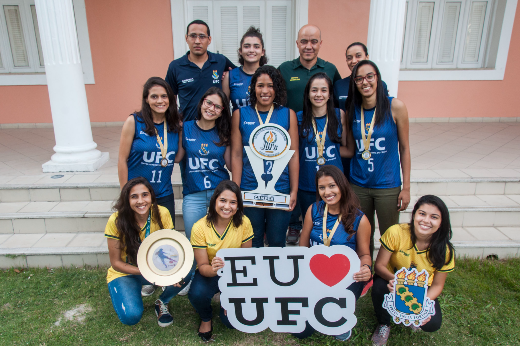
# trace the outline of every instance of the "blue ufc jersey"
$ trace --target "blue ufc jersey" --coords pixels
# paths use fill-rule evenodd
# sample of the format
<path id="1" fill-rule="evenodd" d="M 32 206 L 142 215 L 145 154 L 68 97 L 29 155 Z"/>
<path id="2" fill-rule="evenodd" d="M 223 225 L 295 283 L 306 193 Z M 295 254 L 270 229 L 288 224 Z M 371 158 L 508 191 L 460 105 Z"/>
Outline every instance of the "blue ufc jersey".
<path id="1" fill-rule="evenodd" d="M 260 125 L 255 109 L 251 106 L 250 106 L 240 108 L 240 130 L 242 137 L 242 143 L 243 147 L 249 146 L 249 139 L 253 130 Z M 243 149 L 243 165 L 240 189 L 244 191 L 251 191 L 257 188 L 258 184 L 245 149 Z M 273 112 L 269 123 L 271 123 L 279 125 L 288 131 L 290 126 L 290 110 L 285 107 L 276 107 Z M 288 165 L 287 165 L 275 185 L 275 190 L 283 194 L 290 194 L 290 186 Z M 269 112 L 259 112 L 264 124 Z"/>
<path id="2" fill-rule="evenodd" d="M 229 77 L 230 99 L 234 110 L 244 107 L 250 104 L 249 101 L 249 88 L 252 77 L 252 75 L 247 74 L 243 71 L 242 67 L 237 67 L 229 72 Z"/>
<path id="3" fill-rule="evenodd" d="M 310 234 L 310 244 L 311 246 L 324 244 L 323 239 L 323 221 L 325 202 L 322 200 L 311 205 L 313 227 Z M 345 245 L 356 251 L 356 241 L 357 231 L 361 220 L 364 215 L 359 209 L 353 225 L 354 234 L 350 235 L 346 232 L 342 223 L 340 222 L 332 238 L 330 245 Z M 330 232 L 339 216 L 328 213 L 327 218 L 327 223 L 326 227 L 328 235 L 326 236 L 330 236 Z"/>
<path id="4" fill-rule="evenodd" d="M 299 147 L 300 163 L 299 178 L 299 189 L 310 192 L 316 192 L 315 178 L 316 174 L 320 167 L 317 163 L 318 155 L 317 145 L 315 139 L 313 128 L 308 131 L 302 129 L 301 126 L 303 119 L 303 111 L 297 113 L 298 124 L 300 135 L 304 130 L 303 137 L 300 136 Z M 343 171 L 343 167 L 340 155 L 340 143 L 332 142 L 327 133 L 325 139 L 325 146 L 323 155 L 326 160 L 326 165 L 334 165 Z M 315 117 L 317 130 L 321 135 L 324 129 L 326 121 L 326 116 Z M 340 138 L 342 134 L 341 117 L 339 108 L 335 114 L 338 119 L 338 127 L 337 132 Z"/>
<path id="5" fill-rule="evenodd" d="M 360 107 L 356 107 L 355 112 L 355 117 L 353 121 L 353 134 L 356 144 L 355 153 L 351 161 L 350 174 L 352 183 L 361 187 L 382 189 L 385 188 L 393 188 L 401 186 L 400 164 L 397 127 L 389 109 L 390 115 L 382 125 L 374 125 L 373 133 L 370 142 L 371 158 L 365 161 L 361 156 L 362 152 L 365 150 L 361 134 L 361 127 L 362 125 L 366 135 L 376 108 L 364 110 L 364 118 L 365 124 L 361 124 L 361 111 Z M 393 98 L 389 97 L 390 107 Z"/>
<path id="6" fill-rule="evenodd" d="M 186 195 L 197 192 L 214 189 L 223 180 L 230 179 L 229 174 L 225 166 L 224 154 L 226 150 L 226 146 L 218 146 L 215 144 L 220 142 L 216 126 L 209 130 L 202 130 L 195 121 L 184 122 L 182 144 L 186 152 L 185 181 L 183 187 L 183 195 Z"/>
<path id="7" fill-rule="evenodd" d="M 144 132 L 146 126 L 140 115 L 134 114 L 135 126 L 135 131 L 130 153 L 127 160 L 128 170 L 128 180 L 138 177 L 143 177 L 151 183 L 157 198 L 168 196 L 173 194 L 171 179 L 174 164 L 175 156 L 178 151 L 179 137 L 179 133 L 167 132 L 168 142 L 167 155 L 168 163 L 167 167 L 162 167 L 160 164 L 162 157 L 160 147 L 155 134 L 151 136 Z M 159 124 L 154 124 L 163 143 L 164 143 L 164 123 Z"/>

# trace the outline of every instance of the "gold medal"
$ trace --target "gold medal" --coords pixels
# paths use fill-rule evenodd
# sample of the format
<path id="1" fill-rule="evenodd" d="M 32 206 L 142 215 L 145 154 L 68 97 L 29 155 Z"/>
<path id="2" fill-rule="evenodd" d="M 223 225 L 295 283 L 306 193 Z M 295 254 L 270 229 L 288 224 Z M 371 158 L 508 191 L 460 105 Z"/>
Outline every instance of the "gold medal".
<path id="1" fill-rule="evenodd" d="M 365 160 L 369 160 L 371 157 L 370 146 L 370 142 L 373 131 L 376 115 L 376 109 L 374 109 L 374 113 L 372 119 L 368 132 L 368 134 L 365 134 L 365 128 L 366 126 L 364 120 L 364 109 L 365 108 L 361 107 L 361 135 L 365 150 L 362 152 L 361 157 Z"/>
<path id="2" fill-rule="evenodd" d="M 162 167 L 167 167 L 168 163 L 167 156 L 168 141 L 167 140 L 167 122 L 166 117 L 165 117 L 163 125 L 164 125 L 164 146 L 163 144 L 156 128 L 155 129 L 157 140 L 158 143 L 160 147 L 162 158 L 161 163 L 160 163 Z"/>
<path id="3" fill-rule="evenodd" d="M 327 116 L 325 125 L 321 137 L 317 129 L 316 122 L 314 118 L 312 119 L 312 123 L 315 136 L 315 140 L 317 145 L 317 157 L 318 155 L 317 161 L 318 165 L 323 165 L 326 163 L 326 159 L 325 159 L 323 154 L 324 152 L 325 143 L 326 139 L 326 134 L 328 123 L 328 118 Z"/>
<path id="4" fill-rule="evenodd" d="M 167 167 L 168 163 L 168 160 L 165 158 L 164 157 L 161 161 L 161 166 L 163 167 Z"/>
<path id="5" fill-rule="evenodd" d="M 327 223 L 328 209 L 328 205 L 326 204 L 325 206 L 323 220 L 323 241 L 325 246 L 330 247 L 330 244 L 334 234 L 338 227 L 341 219 L 341 215 L 339 215 L 331 231 L 329 236 L 327 236 L 327 226 L 326 228 Z"/>

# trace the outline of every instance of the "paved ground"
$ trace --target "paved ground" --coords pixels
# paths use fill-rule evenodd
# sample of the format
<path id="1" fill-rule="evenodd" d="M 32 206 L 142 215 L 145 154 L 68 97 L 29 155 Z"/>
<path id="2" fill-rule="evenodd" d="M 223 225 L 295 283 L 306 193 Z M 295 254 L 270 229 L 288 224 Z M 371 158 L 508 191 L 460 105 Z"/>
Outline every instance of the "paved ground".
<path id="1" fill-rule="evenodd" d="M 520 123 L 410 123 L 410 141 L 412 160 L 412 179 L 473 178 L 493 177 L 508 178 L 520 178 Z M 41 165 L 50 159 L 53 153 L 52 149 L 55 144 L 53 128 L 12 129 L 0 129 L 0 184 L 40 184 L 61 182 L 74 183 L 117 182 L 117 158 L 121 126 L 93 127 L 93 139 L 98 145 L 98 149 L 110 153 L 110 159 L 99 171 L 88 173 L 64 174 L 63 178 L 51 179 L 52 174 L 42 174 Z M 180 173 L 176 167 L 171 181 L 180 181 Z"/>

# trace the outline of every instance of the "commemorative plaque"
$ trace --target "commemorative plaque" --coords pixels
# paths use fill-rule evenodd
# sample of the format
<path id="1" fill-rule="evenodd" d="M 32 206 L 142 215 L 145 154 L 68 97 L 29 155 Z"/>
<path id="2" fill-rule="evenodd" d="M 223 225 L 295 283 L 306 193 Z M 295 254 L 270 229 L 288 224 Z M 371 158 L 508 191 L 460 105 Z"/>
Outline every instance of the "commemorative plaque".
<path id="1" fill-rule="evenodd" d="M 249 146 L 245 150 L 251 164 L 253 171 L 258 183 L 257 189 L 250 191 L 243 191 L 242 196 L 245 207 L 253 207 L 283 209 L 289 209 L 290 196 L 286 194 L 282 194 L 276 191 L 274 187 L 294 153 L 294 150 L 290 150 L 291 143 L 291 139 L 287 131 L 282 127 L 276 124 L 266 123 L 254 129 L 249 139 Z"/>
<path id="2" fill-rule="evenodd" d="M 137 257 L 138 267 L 144 278 L 154 285 L 165 286 L 169 286 L 177 283 L 187 277 L 192 267 L 194 259 L 193 249 L 189 241 L 185 236 L 174 230 L 168 229 L 164 229 L 152 233 L 143 241 L 139 248 Z"/>

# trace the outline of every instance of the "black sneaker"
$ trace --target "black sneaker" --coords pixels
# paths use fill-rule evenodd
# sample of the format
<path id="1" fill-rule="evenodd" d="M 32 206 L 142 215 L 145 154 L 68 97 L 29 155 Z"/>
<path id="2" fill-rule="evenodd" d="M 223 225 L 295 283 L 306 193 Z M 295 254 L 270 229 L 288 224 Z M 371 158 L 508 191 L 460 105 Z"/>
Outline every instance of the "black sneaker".
<path id="1" fill-rule="evenodd" d="M 297 245 L 299 240 L 300 232 L 301 230 L 296 229 L 291 227 L 290 226 L 287 233 L 286 242 L 288 244 Z"/>
<path id="2" fill-rule="evenodd" d="M 166 305 L 159 299 L 158 298 L 155 302 L 155 312 L 158 319 L 158 325 L 161 327 L 165 327 L 170 326 L 173 322 L 173 318 L 169 312 L 168 309 L 167 305 Z"/>

